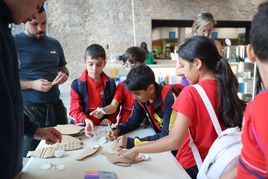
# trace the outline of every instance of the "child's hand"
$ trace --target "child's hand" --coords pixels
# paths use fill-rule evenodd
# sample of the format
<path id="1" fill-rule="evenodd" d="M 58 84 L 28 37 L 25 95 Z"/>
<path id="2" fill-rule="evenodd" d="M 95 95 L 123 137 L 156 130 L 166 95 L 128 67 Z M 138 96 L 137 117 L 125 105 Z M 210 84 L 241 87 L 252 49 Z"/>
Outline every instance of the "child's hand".
<path id="1" fill-rule="evenodd" d="M 120 136 L 117 140 L 117 146 L 121 148 L 126 148 L 127 146 L 127 141 L 128 137 L 124 135 Z"/>
<path id="2" fill-rule="evenodd" d="M 102 126 L 107 126 L 112 124 L 112 122 L 108 119 L 103 119 L 101 123 L 99 124 Z"/>
<path id="3" fill-rule="evenodd" d="M 129 149 L 123 149 L 119 151 L 119 156 L 121 156 L 127 159 L 129 159 L 133 161 L 139 157 L 139 153 L 135 151 L 135 146 L 134 148 L 127 150 Z"/>
<path id="4" fill-rule="evenodd" d="M 94 116 L 94 117 L 99 119 L 102 118 L 105 113 L 103 109 L 104 108 L 97 108 L 97 109 L 91 112 L 90 115 L 90 116 Z"/>
<path id="5" fill-rule="evenodd" d="M 85 119 L 86 126 L 85 127 L 85 135 L 88 137 L 92 137 L 93 135 L 92 129 L 93 130 L 94 129 L 94 125 L 92 121 L 89 119 Z"/>
<path id="6" fill-rule="evenodd" d="M 120 128 L 119 130 L 118 125 L 114 126 L 116 127 L 113 127 L 111 131 L 109 131 L 108 135 L 108 139 L 111 140 L 115 140 L 117 138 L 120 131 Z"/>

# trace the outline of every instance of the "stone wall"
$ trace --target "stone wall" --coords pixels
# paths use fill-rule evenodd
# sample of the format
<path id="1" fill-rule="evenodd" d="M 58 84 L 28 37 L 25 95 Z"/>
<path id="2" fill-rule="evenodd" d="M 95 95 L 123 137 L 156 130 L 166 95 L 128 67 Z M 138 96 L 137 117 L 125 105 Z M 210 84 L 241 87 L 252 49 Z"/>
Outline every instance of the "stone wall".
<path id="1" fill-rule="evenodd" d="M 124 52 L 126 49 L 134 44 L 133 37 L 132 9 L 131 0 L 48 0 L 48 29 L 49 35 L 57 38 L 61 43 L 64 49 L 70 72 L 70 80 L 64 85 L 69 86 L 71 81 L 80 75 L 84 67 L 83 60 L 84 51 L 87 46 L 92 43 L 98 43 L 104 46 L 107 51 L 108 55 L 112 54 L 116 56 Z M 177 19 L 192 20 L 199 12 L 208 11 L 214 15 L 216 20 L 251 20 L 257 9 L 258 4 L 265 0 L 193 0 L 189 1 L 185 0 L 134 0 L 135 6 L 135 19 L 137 44 L 145 40 L 151 47 L 151 19 Z"/>

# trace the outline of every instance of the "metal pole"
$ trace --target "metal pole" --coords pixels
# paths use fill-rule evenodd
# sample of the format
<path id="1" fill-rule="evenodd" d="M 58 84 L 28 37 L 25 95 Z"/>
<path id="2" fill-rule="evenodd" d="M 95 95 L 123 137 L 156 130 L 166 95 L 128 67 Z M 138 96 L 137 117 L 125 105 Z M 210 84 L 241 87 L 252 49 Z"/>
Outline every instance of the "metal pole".
<path id="1" fill-rule="evenodd" d="M 132 15 L 133 29 L 133 34 L 134 46 L 136 46 L 136 36 L 135 23 L 135 17 L 134 4 L 134 0 L 132 0 Z"/>

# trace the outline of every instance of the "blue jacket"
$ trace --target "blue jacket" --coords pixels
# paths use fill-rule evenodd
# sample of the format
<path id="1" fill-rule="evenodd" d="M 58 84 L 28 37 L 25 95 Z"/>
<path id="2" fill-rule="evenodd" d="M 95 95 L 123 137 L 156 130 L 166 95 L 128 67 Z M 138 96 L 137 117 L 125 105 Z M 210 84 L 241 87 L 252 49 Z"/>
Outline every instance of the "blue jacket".
<path id="1" fill-rule="evenodd" d="M 175 120 L 176 112 L 171 108 L 174 103 L 175 99 L 175 95 L 173 94 L 170 86 L 162 86 L 158 84 L 155 84 L 156 94 L 157 98 L 155 99 L 155 103 L 154 107 L 148 107 L 151 106 L 145 103 L 138 102 L 135 98 L 134 104 L 134 108 L 132 114 L 128 120 L 128 121 L 118 126 L 120 130 L 120 135 L 134 130 L 138 128 L 146 117 L 150 123 L 151 127 L 155 130 L 156 134 L 151 136 L 147 136 L 142 138 L 137 137 L 133 138 L 128 138 L 127 144 L 127 148 L 131 148 L 137 145 L 151 141 L 156 140 L 169 134 Z"/>
<path id="2" fill-rule="evenodd" d="M 24 122 L 23 112 L 21 92 L 19 79 L 18 72 L 18 63 L 17 52 L 13 38 L 10 32 L 9 25 L 12 21 L 12 17 L 10 11 L 3 0 L 0 0 L 0 87 L 0 100 L 0 108 L 1 106 L 0 114 L 0 139 L 1 143 L 0 150 L 0 179 L 10 179 L 14 177 L 22 168 L 22 158 L 23 140 L 23 136 L 24 132 L 28 134 L 28 136 L 32 136 L 38 126 L 30 122 L 26 117 Z"/>

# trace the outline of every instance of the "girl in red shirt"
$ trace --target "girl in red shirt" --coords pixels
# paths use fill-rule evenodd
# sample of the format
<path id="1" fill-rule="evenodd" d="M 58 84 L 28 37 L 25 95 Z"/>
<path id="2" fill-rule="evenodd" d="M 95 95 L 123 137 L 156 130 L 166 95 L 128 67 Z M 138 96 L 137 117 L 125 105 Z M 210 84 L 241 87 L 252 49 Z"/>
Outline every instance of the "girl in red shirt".
<path id="1" fill-rule="evenodd" d="M 228 127 L 241 126 L 245 103 L 238 98 L 237 94 L 238 84 L 237 80 L 230 67 L 228 62 L 220 56 L 214 43 L 210 38 L 199 36 L 194 36 L 183 43 L 178 50 L 179 59 L 178 63 L 188 81 L 192 84 L 196 84 L 197 83 L 203 87 L 207 94 L 212 104 L 223 130 Z M 179 149 L 177 156 L 178 161 L 180 162 L 188 174 L 193 178 L 195 178 L 198 172 L 192 152 L 189 143 L 188 131 L 189 129 L 203 160 L 205 158 L 210 147 L 216 138 L 217 135 L 205 106 L 197 91 L 191 86 L 187 86 L 181 92 L 173 106 L 177 113 L 174 125 L 169 135 L 149 144 L 136 146 L 125 153 L 121 152 L 125 157 L 133 159 L 135 157 L 140 153 L 151 153 L 167 151 Z"/>

